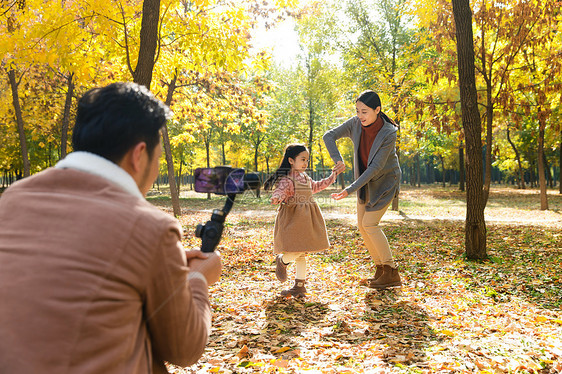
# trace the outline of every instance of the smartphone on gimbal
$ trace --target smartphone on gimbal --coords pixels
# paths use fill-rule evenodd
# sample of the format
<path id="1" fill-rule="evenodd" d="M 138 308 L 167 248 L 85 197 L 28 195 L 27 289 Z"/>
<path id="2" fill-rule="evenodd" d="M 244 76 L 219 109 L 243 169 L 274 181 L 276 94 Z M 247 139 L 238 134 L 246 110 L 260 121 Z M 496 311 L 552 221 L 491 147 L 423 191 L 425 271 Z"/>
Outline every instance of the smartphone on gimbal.
<path id="1" fill-rule="evenodd" d="M 227 198 L 223 209 L 214 209 L 210 220 L 203 224 L 197 226 L 195 234 L 202 239 L 201 251 L 206 252 L 213 252 L 219 243 L 221 238 L 224 227 L 224 222 L 233 205 L 236 194 L 243 193 L 247 185 L 244 180 L 245 174 L 245 170 L 240 168 L 232 168 L 228 166 L 220 166 L 212 168 L 199 168 L 194 171 L 194 188 L 196 192 L 203 193 L 211 193 L 219 195 L 226 195 Z"/>

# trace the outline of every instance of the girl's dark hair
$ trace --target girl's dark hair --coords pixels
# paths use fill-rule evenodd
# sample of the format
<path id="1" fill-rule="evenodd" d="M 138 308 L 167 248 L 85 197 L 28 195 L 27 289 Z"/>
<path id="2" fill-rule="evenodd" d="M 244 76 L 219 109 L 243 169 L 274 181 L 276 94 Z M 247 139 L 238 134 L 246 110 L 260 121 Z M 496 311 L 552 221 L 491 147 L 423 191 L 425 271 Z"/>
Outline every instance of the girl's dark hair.
<path id="1" fill-rule="evenodd" d="M 395 121 L 382 112 L 381 100 L 378 94 L 374 91 L 370 90 L 365 90 L 367 91 L 362 92 L 356 100 L 356 102 L 360 101 L 367 106 L 375 110 L 377 107 L 381 107 L 380 115 L 383 119 L 392 124 L 396 125 Z"/>
<path id="2" fill-rule="evenodd" d="M 290 144 L 285 147 L 283 160 L 278 168 L 264 183 L 264 189 L 268 190 L 272 188 L 275 184 L 279 178 L 288 174 L 291 169 L 291 166 L 289 162 L 289 158 L 292 158 L 293 160 L 301 153 L 308 150 L 306 146 L 302 144 Z"/>

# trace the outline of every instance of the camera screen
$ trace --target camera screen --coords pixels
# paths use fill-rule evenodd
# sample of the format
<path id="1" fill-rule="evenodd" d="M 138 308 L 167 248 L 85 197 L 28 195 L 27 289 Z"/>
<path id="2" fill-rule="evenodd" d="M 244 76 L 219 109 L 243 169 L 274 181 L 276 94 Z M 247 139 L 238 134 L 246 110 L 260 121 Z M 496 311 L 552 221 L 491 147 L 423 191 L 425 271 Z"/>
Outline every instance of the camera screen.
<path id="1" fill-rule="evenodd" d="M 195 179 L 195 191 L 200 193 L 229 194 L 234 194 L 244 192 L 244 177 L 245 173 L 244 169 L 220 166 L 213 168 L 197 168 L 194 173 Z"/>

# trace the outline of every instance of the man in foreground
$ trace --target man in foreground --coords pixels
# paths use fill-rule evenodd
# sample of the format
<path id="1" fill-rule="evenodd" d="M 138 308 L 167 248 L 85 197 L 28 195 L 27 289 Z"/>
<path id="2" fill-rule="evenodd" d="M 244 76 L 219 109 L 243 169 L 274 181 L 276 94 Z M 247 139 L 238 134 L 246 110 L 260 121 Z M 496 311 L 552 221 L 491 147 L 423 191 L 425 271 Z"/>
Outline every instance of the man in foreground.
<path id="1" fill-rule="evenodd" d="M 181 226 L 177 220 L 148 203 L 144 197 L 157 177 L 161 152 L 160 133 L 169 116 L 168 108 L 143 87 L 133 83 L 116 83 L 88 91 L 79 102 L 73 137 L 74 151 L 52 168 L 18 182 L 4 192 L 0 200 L 0 372 L 5 373 L 166 373 L 164 360 L 184 367 L 195 363 L 203 353 L 210 329 L 211 314 L 207 287 L 218 280 L 221 272 L 221 259 L 216 253 L 206 254 L 199 251 L 184 251 L 181 244 Z"/>

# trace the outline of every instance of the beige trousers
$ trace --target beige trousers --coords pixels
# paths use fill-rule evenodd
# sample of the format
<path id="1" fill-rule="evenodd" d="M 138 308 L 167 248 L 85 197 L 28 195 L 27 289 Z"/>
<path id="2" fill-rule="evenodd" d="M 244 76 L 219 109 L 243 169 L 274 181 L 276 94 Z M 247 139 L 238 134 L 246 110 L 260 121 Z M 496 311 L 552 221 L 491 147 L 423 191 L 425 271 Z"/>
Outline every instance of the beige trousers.
<path id="1" fill-rule="evenodd" d="M 288 253 L 282 253 L 282 260 L 286 265 L 294 261 L 296 269 L 296 274 L 295 278 L 301 280 L 306 280 L 307 271 L 306 256 L 306 252 L 292 252 Z"/>
<path id="2" fill-rule="evenodd" d="M 388 265 L 396 268 L 386 236 L 379 225 L 381 219 L 390 204 L 390 203 L 382 209 L 377 211 L 366 211 L 365 204 L 361 204 L 358 200 L 357 207 L 357 218 L 358 226 L 370 255 L 377 266 L 384 265 Z"/>

